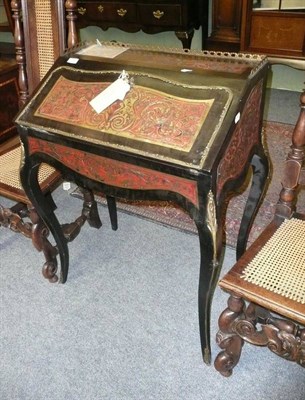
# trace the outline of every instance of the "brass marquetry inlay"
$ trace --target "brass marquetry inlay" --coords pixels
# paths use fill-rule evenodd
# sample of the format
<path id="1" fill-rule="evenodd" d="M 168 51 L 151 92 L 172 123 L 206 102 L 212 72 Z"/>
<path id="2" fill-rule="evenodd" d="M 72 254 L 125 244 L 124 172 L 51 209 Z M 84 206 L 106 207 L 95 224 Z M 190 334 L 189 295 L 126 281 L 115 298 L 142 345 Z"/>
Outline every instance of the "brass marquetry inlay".
<path id="1" fill-rule="evenodd" d="M 226 114 L 232 99 L 232 93 L 228 88 L 220 87 L 213 87 L 213 91 L 218 92 L 222 92 L 226 94 L 226 99 L 223 106 L 223 111 L 219 117 L 219 121 L 210 135 L 207 143 L 201 155 L 197 166 L 201 168 L 204 163 L 212 145 L 217 135 L 223 119 Z M 85 136 L 80 132 L 76 134 L 76 133 L 64 131 L 58 127 L 45 126 L 45 124 L 41 122 L 36 121 L 29 124 L 34 128 L 47 130 L 66 136 L 75 137 L 90 142 L 100 144 L 101 140 L 97 137 Z M 186 83 L 182 83 L 152 74 L 141 73 L 134 71 L 128 71 L 135 77 L 146 77 L 149 79 L 157 79 L 177 87 L 206 90 L 206 86 L 196 85 L 191 85 Z M 54 74 L 57 74 L 60 70 L 73 72 L 75 70 L 73 67 L 65 66 L 54 70 L 42 84 L 39 92 L 36 93 L 28 107 L 25 107 L 19 118 L 24 126 L 29 126 L 27 119 L 23 119 L 25 113 L 29 112 L 29 107 L 37 98 L 43 89 L 48 85 L 53 78 Z M 188 160 L 181 160 L 172 156 L 171 154 L 161 154 L 150 149 L 149 152 L 145 149 L 137 149 L 138 154 L 153 156 L 161 160 L 172 161 L 178 164 L 195 167 L 195 162 Z M 103 75 L 112 74 L 117 74 L 117 70 L 97 71 L 90 71 L 82 69 L 78 69 L 78 74 L 83 75 L 96 75 L 99 82 Z M 128 143 L 124 144 L 118 144 L 107 141 L 107 145 L 114 148 L 131 151 L 135 151 Z M 122 47 L 122 45 L 109 42 L 107 42 L 107 45 L 113 47 Z M 139 49 L 148 49 L 144 46 L 135 46 L 129 45 L 130 48 Z M 182 52 L 179 50 L 174 50 L 179 54 Z"/>
<path id="2" fill-rule="evenodd" d="M 98 11 L 101 13 L 103 13 L 104 9 L 105 8 L 101 5 L 98 6 Z"/>
<path id="3" fill-rule="evenodd" d="M 190 151 L 213 104 L 214 99 L 192 99 L 180 97 L 136 84 L 122 101 L 114 103 L 101 113 L 97 114 L 90 105 L 90 101 L 109 86 L 110 82 L 82 82 L 71 80 L 61 76 L 56 82 L 36 112 L 35 116 L 104 133 L 118 137 L 123 137 L 185 152 Z"/>

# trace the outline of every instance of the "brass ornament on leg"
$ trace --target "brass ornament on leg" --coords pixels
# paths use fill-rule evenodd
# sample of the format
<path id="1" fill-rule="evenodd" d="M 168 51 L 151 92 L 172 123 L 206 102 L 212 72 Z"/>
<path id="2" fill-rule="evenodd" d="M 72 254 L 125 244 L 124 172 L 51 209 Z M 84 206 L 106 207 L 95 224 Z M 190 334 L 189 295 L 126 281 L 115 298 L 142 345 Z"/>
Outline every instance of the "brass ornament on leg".
<path id="1" fill-rule="evenodd" d="M 216 266 L 217 264 L 217 230 L 218 228 L 216 216 L 216 208 L 214 198 L 214 196 L 211 190 L 210 190 L 208 194 L 207 203 L 207 226 L 211 234 L 213 243 L 213 265 Z"/>

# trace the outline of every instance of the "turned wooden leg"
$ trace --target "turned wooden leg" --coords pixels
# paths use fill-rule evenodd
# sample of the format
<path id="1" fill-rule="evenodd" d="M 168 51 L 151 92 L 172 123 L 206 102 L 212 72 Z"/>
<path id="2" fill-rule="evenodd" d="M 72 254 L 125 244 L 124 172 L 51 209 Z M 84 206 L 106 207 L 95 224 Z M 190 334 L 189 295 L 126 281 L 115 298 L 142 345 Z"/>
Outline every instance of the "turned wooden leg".
<path id="1" fill-rule="evenodd" d="M 91 227 L 93 227 L 99 229 L 102 225 L 102 223 L 100 219 L 97 207 L 97 204 L 95 200 L 93 192 L 90 190 L 80 188 L 83 194 L 84 198 L 84 202 L 83 207 L 82 214 L 86 219 Z"/>
<path id="2" fill-rule="evenodd" d="M 217 356 L 214 363 L 215 368 L 224 376 L 229 377 L 232 373 L 232 371 L 239 361 L 242 348 L 244 341 L 240 336 L 235 333 L 235 325 L 240 319 L 244 317 L 244 310 L 245 304 L 242 298 L 231 295 L 228 301 L 228 308 L 220 315 L 219 322 L 219 326 L 220 330 L 217 334 L 216 341 L 220 348 L 223 349 Z"/>
<path id="3" fill-rule="evenodd" d="M 97 204 L 94 198 L 94 195 L 92 191 L 83 188 L 79 188 L 83 194 L 84 201 L 82 211 L 80 216 L 74 221 L 70 223 L 62 224 L 61 227 L 64 233 L 65 238 L 69 242 L 73 241 L 78 235 L 80 232 L 82 227 L 85 223 L 87 221 L 91 227 L 98 229 L 103 225 L 100 219 L 97 207 Z"/>

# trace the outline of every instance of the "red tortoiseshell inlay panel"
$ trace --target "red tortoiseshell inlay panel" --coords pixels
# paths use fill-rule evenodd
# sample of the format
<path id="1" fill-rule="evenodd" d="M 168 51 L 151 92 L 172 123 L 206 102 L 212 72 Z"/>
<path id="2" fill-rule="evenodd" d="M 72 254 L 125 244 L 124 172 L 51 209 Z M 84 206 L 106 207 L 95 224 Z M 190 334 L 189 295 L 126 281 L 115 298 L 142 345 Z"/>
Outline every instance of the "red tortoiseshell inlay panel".
<path id="1" fill-rule="evenodd" d="M 94 111 L 89 102 L 110 85 L 110 82 L 83 82 L 73 81 L 61 76 L 54 85 L 36 112 L 34 116 L 41 117 L 71 125 L 90 129 L 135 140 L 154 144 L 187 152 L 191 149 L 197 137 L 209 111 L 213 103 L 214 99 L 201 100 L 185 99 L 140 86 L 134 86 L 127 94 L 123 101 L 116 101 L 99 114 Z"/>
<path id="2" fill-rule="evenodd" d="M 240 120 L 235 130 L 221 162 L 219 165 L 218 170 L 217 193 L 220 193 L 227 181 L 235 179 L 243 170 L 247 161 L 249 160 L 249 154 L 254 146 L 259 143 L 260 139 L 260 117 L 259 119 L 263 85 L 263 81 L 260 81 L 252 90 L 248 98 Z"/>
<path id="3" fill-rule="evenodd" d="M 72 170 L 93 180 L 109 185 L 121 188 L 140 190 L 166 190 L 180 194 L 196 206 L 199 206 L 197 186 L 197 182 L 187 179 L 156 171 L 146 168 L 115 160 L 82 151 L 65 146 L 30 137 L 29 136 L 28 141 L 29 155 L 39 152 L 44 153 L 59 161 Z"/>

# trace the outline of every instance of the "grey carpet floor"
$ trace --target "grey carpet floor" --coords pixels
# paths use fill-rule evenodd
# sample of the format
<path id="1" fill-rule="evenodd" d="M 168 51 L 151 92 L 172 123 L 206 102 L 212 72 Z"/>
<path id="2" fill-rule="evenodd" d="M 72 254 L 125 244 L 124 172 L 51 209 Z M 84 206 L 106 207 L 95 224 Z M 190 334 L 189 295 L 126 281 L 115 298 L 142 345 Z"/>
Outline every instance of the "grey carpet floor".
<path id="1" fill-rule="evenodd" d="M 265 120 L 279 122 L 287 124 L 295 124 L 299 115 L 300 93 L 286 90 L 274 89 L 266 89 L 266 96 L 265 101 L 264 118 Z"/>
<path id="2" fill-rule="evenodd" d="M 70 274 L 66 285 L 51 284 L 42 278 L 40 271 L 43 260 L 42 255 L 34 251 L 28 240 L 7 230 L 0 229 L 1 270 L 0 287 L 0 400 L 149 400 L 219 400 L 258 399 L 281 400 L 301 400 L 305 398 L 305 374 L 302 368 L 279 358 L 265 349 L 245 345 L 240 363 L 231 378 L 224 378 L 211 366 L 206 366 L 201 360 L 197 315 L 197 286 L 199 259 L 198 237 L 190 235 L 121 213 L 119 215 L 119 231 L 113 232 L 104 208 L 100 208 L 104 224 L 99 231 L 86 225 L 78 238 L 70 244 Z M 54 195 L 61 211 L 58 217 L 66 222 L 78 214 L 81 203 L 60 188 Z M 214 358 L 218 351 L 215 341 L 217 318 L 226 305 L 227 295 L 216 289 L 212 313 L 212 349 Z M 233 249 L 226 249 L 223 273 L 235 262 Z"/>

